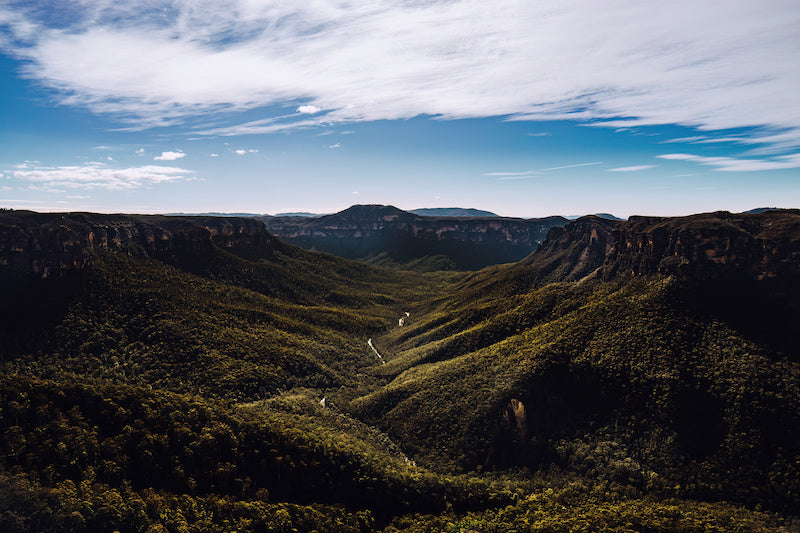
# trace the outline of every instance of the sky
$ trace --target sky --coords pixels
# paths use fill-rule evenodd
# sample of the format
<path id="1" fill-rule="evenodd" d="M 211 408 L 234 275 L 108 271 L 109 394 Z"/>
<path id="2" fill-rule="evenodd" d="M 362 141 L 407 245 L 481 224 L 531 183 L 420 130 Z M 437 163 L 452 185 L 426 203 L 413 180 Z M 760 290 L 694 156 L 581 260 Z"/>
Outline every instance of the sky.
<path id="1" fill-rule="evenodd" d="M 0 207 L 41 211 L 162 212 L 332 213 L 354 204 L 388 204 L 403 208 L 468 206 L 516 217 L 604 213 L 671 216 L 720 210 L 736 212 L 758 207 L 800 207 L 800 3 L 796 0 L 703 0 L 656 2 L 634 0 L 365 0 L 0 0 Z"/>

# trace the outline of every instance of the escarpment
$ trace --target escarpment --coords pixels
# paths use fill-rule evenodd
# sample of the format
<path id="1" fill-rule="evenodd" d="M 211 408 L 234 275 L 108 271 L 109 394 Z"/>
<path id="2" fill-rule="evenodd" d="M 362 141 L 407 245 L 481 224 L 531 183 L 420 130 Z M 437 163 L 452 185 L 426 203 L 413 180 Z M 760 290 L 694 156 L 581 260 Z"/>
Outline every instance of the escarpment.
<path id="1" fill-rule="evenodd" d="M 262 223 L 251 219 L 202 217 L 168 217 L 157 215 L 107 215 L 88 213 L 59 213 L 47 214 L 22 211 L 2 211 L 0 215 L 0 283 L 7 284 L 29 279 L 46 278 L 82 269 L 95 253 L 104 250 L 122 250 L 131 253 L 141 253 L 171 263 L 179 262 L 181 254 L 201 252 L 213 244 L 234 254 L 246 251 L 250 259 L 264 258 L 280 247 L 281 243 L 266 231 Z"/>
<path id="2" fill-rule="evenodd" d="M 781 210 L 755 214 L 735 214 L 721 212 L 677 218 L 632 217 L 627 223 L 620 224 L 614 232 L 614 246 L 607 256 L 603 268 L 605 277 L 619 275 L 674 274 L 698 280 L 717 278 L 762 280 L 780 277 L 796 277 L 800 275 L 800 210 Z"/>
<path id="3" fill-rule="evenodd" d="M 681 217 L 647 217 L 635 216 L 624 222 L 614 222 L 594 217 L 584 217 L 559 228 L 552 229 L 543 244 L 522 263 L 537 270 L 543 281 L 575 281 L 594 272 L 607 280 L 618 277 L 643 276 L 658 274 L 674 275 L 698 281 L 717 279 L 740 280 L 800 279 L 800 210 L 778 210 L 755 214 L 710 213 Z"/>
<path id="4" fill-rule="evenodd" d="M 494 264 L 518 261 L 530 254 L 545 238 L 550 228 L 562 226 L 568 221 L 560 216 L 540 219 L 523 219 L 499 217 L 463 217 L 421 216 L 389 206 L 377 205 L 356 205 L 341 212 L 316 218 L 284 217 L 260 217 L 271 232 L 284 241 L 302 248 L 321 251 L 347 258 L 367 260 L 382 256 L 396 262 L 404 263 L 428 256 L 447 256 L 456 268 L 470 270 Z"/>

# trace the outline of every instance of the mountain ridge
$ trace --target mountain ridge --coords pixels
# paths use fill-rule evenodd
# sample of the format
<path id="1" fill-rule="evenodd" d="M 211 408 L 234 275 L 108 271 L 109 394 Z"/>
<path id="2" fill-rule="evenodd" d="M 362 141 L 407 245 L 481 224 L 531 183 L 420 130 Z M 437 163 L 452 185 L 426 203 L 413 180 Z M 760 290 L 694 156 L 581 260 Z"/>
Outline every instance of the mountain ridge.
<path id="1" fill-rule="evenodd" d="M 301 219 L 293 217 L 259 217 L 273 234 L 285 241 L 303 248 L 322 251 L 350 259 L 369 260 L 381 256 L 390 262 L 405 264 L 428 257 L 440 257 L 442 263 L 450 263 L 457 269 L 477 269 L 492 264 L 517 261 L 530 254 L 545 237 L 549 228 L 566 224 L 563 217 L 549 217 L 541 219 L 522 219 L 499 217 L 444 217 L 422 216 L 390 206 L 373 204 L 352 206 L 338 213 L 315 218 Z"/>

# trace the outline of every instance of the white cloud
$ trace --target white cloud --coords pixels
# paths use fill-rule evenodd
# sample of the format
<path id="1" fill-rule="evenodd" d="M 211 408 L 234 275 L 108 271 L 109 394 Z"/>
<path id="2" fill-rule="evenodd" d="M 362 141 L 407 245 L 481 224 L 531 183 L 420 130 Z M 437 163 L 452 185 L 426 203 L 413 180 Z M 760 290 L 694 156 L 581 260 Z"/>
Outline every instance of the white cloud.
<path id="1" fill-rule="evenodd" d="M 510 176 L 529 176 L 534 174 L 538 174 L 541 172 L 532 170 L 516 172 L 507 172 L 505 171 L 484 173 L 484 175 L 489 176 L 497 177 Z"/>
<path id="2" fill-rule="evenodd" d="M 364 0 L 316 2 L 281 2 L 262 0 L 221 0 L 199 4 L 182 0 L 149 0 L 146 4 L 87 0 L 72 4 L 68 20 L 50 8 L 47 0 L 32 0 L 0 8 L 0 47 L 26 61 L 26 75 L 56 91 L 64 104 L 89 107 L 95 113 L 113 113 L 137 127 L 163 126 L 206 111 L 236 111 L 303 102 L 296 110 L 299 115 L 320 114 L 312 119 L 287 118 L 284 124 L 249 125 L 254 130 L 278 131 L 295 126 L 416 117 L 421 114 L 450 118 L 497 116 L 530 120 L 563 119 L 588 121 L 615 129 L 656 124 L 680 124 L 706 131 L 754 127 L 746 141 L 769 143 L 768 149 L 783 150 L 800 146 L 800 106 L 795 105 L 800 81 L 797 59 L 800 4 L 795 0 L 773 0 L 766 9 L 762 1 L 704 2 L 700 9 L 694 0 L 664 2 L 571 0 L 500 0 L 420 1 Z"/>
<path id="3" fill-rule="evenodd" d="M 327 146 L 329 147 L 328 148 L 334 149 L 342 147 L 340 143 L 336 143 L 332 145 Z"/>
<path id="4" fill-rule="evenodd" d="M 689 136 L 687 137 L 675 138 L 661 141 L 662 144 L 675 143 L 693 143 L 699 141 L 708 139 L 708 136 Z"/>
<path id="5" fill-rule="evenodd" d="M 162 152 L 161 156 L 155 156 L 153 160 L 173 161 L 174 160 L 180 159 L 186 156 L 187 154 L 180 150 L 178 151 L 168 151 Z"/>
<path id="6" fill-rule="evenodd" d="M 691 136 L 689 137 L 677 138 L 665 140 L 661 142 L 662 144 L 675 143 L 700 144 L 727 143 L 746 143 L 750 142 L 750 138 L 739 136 L 709 137 L 708 136 Z"/>
<path id="7" fill-rule="evenodd" d="M 237 149 L 233 151 L 238 155 L 245 155 L 249 153 L 256 153 L 260 150 L 256 149 Z"/>
<path id="8" fill-rule="evenodd" d="M 517 172 L 511 172 L 505 171 L 484 173 L 484 175 L 494 177 L 498 180 L 513 180 L 528 179 L 536 177 L 540 177 L 543 173 L 559 170 L 573 168 L 596 165 L 602 164 L 602 162 L 590 162 L 586 163 L 572 164 L 535 170 L 529 170 Z"/>
<path id="9" fill-rule="evenodd" d="M 568 165 L 548 168 L 542 169 L 542 171 L 550 171 L 571 168 L 587 166 L 603 164 L 603 162 L 590 162 L 588 163 L 572 164 Z"/>
<path id="10" fill-rule="evenodd" d="M 113 168 L 104 163 L 98 162 L 91 162 L 81 166 L 60 166 L 56 167 L 40 166 L 29 166 L 24 169 L 18 169 L 9 171 L 15 180 L 27 182 L 32 186 L 49 189 L 60 187 L 68 189 L 85 189 L 126 190 L 139 188 L 160 183 L 180 181 L 191 179 L 193 171 L 180 168 L 151 165 L 128 168 Z"/>
<path id="11" fill-rule="evenodd" d="M 219 157 L 219 154 L 215 153 L 209 153 L 210 157 Z"/>
<path id="12" fill-rule="evenodd" d="M 143 155 L 145 151 L 144 148 L 140 148 L 136 150 L 136 154 L 139 155 Z"/>
<path id="13" fill-rule="evenodd" d="M 675 153 L 655 156 L 662 159 L 671 160 L 687 161 L 709 166 L 716 167 L 715 170 L 724 171 L 757 171 L 778 170 L 800 168 L 800 153 L 786 155 L 767 158 L 744 158 L 699 156 L 690 154 Z"/>
<path id="14" fill-rule="evenodd" d="M 617 172 L 632 172 L 644 170 L 656 167 L 653 165 L 639 165 L 640 166 L 617 167 L 619 168 L 608 169 L 608 171 Z"/>

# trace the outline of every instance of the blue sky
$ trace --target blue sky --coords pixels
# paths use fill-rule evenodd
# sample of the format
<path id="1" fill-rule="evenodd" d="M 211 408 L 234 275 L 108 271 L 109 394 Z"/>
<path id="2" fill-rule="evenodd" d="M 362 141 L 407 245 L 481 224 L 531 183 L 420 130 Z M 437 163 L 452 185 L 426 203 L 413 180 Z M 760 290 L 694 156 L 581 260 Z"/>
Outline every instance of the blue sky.
<path id="1" fill-rule="evenodd" d="M 157 212 L 335 212 L 355 203 L 384 203 L 407 209 L 440 206 L 476 207 L 511 216 L 531 217 L 593 213 L 677 215 L 717 210 L 739 211 L 761 206 L 800 207 L 800 4 L 795 0 L 642 2 L 638 0 L 589 1 L 445 0 L 412 1 L 318 0 L 309 3 L 268 0 L 4 1 L 0 5 L 0 206 L 44 211 Z"/>

